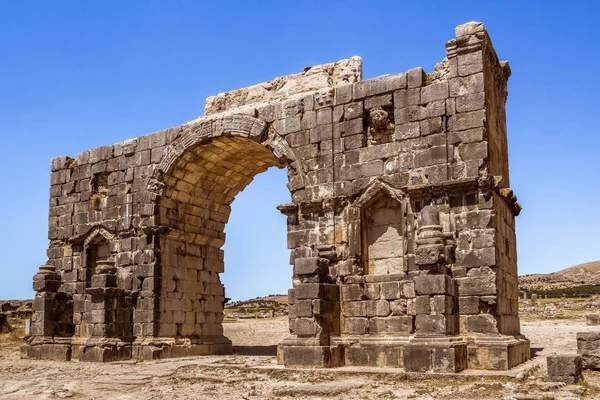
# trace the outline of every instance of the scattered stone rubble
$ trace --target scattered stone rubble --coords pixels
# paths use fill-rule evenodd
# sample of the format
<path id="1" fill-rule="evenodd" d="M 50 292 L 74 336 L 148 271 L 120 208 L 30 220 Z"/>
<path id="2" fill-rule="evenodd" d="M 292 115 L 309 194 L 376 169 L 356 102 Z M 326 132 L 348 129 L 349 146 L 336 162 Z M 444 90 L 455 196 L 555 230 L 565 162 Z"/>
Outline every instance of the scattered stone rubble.
<path id="1" fill-rule="evenodd" d="M 591 320 L 586 324 L 590 325 L 592 320 L 594 319 L 593 315 L 597 315 L 600 310 L 600 302 L 592 297 L 587 300 L 577 301 L 569 301 L 565 299 L 547 299 L 544 301 L 537 301 L 535 305 L 529 300 L 519 301 L 519 314 L 521 318 L 534 319 L 557 319 L 578 317 L 582 317 L 585 315 L 586 321 Z M 595 313 L 584 313 L 587 311 L 596 311 Z"/>
<path id="2" fill-rule="evenodd" d="M 0 301 L 0 312 L 5 313 L 7 317 L 22 318 L 31 318 L 32 312 L 32 300 L 11 300 L 9 301 Z"/>
<path id="3" fill-rule="evenodd" d="M 26 319 L 31 319 L 32 315 L 32 300 L 11 300 L 9 301 L 0 301 L 0 333 L 9 333 L 14 326 L 15 321 L 22 323 Z"/>
<path id="4" fill-rule="evenodd" d="M 48 263 L 34 277 L 35 300 L 31 339 L 22 349 L 22 357 L 64 360 L 101 361 L 160 358 L 232 352 L 232 346 L 222 330 L 224 290 L 218 275 L 224 271 L 224 231 L 235 196 L 258 174 L 273 166 L 287 169 L 292 202 L 278 207 L 288 218 L 288 243 L 294 268 L 293 287 L 289 292 L 289 337 L 279 345 L 279 359 L 284 365 L 318 367 L 361 365 L 404 368 L 409 371 L 457 372 L 466 369 L 508 369 L 529 359 L 529 341 L 520 334 L 515 219 L 521 209 L 510 187 L 505 107 L 510 66 L 498 58 L 482 23 L 467 23 L 456 28 L 456 37 L 446 43 L 446 58 L 428 75 L 422 68 L 362 81 L 361 61 L 358 57 L 306 69 L 301 73 L 208 98 L 204 116 L 184 125 L 51 161 L 51 173 Z"/>
<path id="5" fill-rule="evenodd" d="M 7 319 L 7 314 L 3 312 L 0 312 L 0 333 L 4 333 L 8 330 Z"/>
<path id="6" fill-rule="evenodd" d="M 600 314 L 598 313 L 591 313 L 586 315 L 586 324 L 589 325 L 595 326 L 596 325 L 600 325 Z"/>

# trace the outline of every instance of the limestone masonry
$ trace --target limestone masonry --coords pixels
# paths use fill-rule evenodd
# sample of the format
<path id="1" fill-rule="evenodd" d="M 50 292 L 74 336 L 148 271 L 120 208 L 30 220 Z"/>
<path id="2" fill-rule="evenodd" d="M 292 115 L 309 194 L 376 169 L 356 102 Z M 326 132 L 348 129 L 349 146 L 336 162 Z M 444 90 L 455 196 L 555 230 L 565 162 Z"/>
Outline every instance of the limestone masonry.
<path id="1" fill-rule="evenodd" d="M 279 345 L 279 361 L 288 366 L 331 367 L 349 365 L 396 367 L 411 371 L 456 372 L 466 369 L 508 369 L 529 359 L 529 341 L 520 335 L 515 220 L 521 209 L 510 187 L 505 112 L 509 63 L 499 61 L 482 23 L 469 23 L 456 28 L 456 37 L 445 44 L 447 56 L 430 74 L 420 68 L 363 81 L 360 57 L 304 69 L 302 73 L 207 98 L 205 115 L 187 124 L 80 153 L 77 158 L 59 157 L 51 161 L 48 261 L 34 277 L 32 336 L 21 350 L 24 358 L 94 361 L 162 358 L 232 352 L 232 345 L 222 330 L 224 290 L 218 275 L 224 271 L 224 231 L 234 198 L 258 174 L 273 166 L 287 169 L 292 202 L 277 207 L 288 217 L 288 240 L 293 268 L 293 288 L 289 290 L 290 336 Z"/>

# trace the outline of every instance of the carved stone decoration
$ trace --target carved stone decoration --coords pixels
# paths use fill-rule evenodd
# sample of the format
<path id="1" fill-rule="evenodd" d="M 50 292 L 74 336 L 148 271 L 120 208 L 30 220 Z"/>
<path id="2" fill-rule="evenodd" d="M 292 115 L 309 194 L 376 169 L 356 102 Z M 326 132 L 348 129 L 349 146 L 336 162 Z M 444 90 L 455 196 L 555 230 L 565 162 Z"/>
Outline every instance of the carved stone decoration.
<path id="1" fill-rule="evenodd" d="M 379 106 L 369 111 L 368 124 L 367 140 L 370 145 L 378 143 L 383 135 L 388 136 L 394 133 L 395 124 L 391 122 L 390 118 L 389 113 Z"/>
<path id="2" fill-rule="evenodd" d="M 316 92 L 315 96 L 315 100 L 318 105 L 322 107 L 324 106 L 328 106 L 333 104 L 333 94 L 334 94 L 333 90 L 329 89 L 325 89 L 317 92 Z"/>
<path id="3" fill-rule="evenodd" d="M 415 262 L 424 273 L 444 273 L 446 260 L 445 254 L 446 240 L 439 221 L 439 212 L 434 206 L 428 205 L 421 210 L 420 217 L 418 222 L 419 226 L 417 238 L 416 242 L 417 246 L 415 257 Z"/>

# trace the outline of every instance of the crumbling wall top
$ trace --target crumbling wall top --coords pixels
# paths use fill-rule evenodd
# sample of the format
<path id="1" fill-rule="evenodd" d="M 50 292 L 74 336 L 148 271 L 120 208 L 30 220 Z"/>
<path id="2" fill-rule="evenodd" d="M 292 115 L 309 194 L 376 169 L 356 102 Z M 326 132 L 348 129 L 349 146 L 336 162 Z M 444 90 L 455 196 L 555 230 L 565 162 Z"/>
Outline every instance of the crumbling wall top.
<path id="1" fill-rule="evenodd" d="M 305 68 L 301 73 L 282 76 L 266 82 L 216 95 L 207 98 L 204 115 L 213 114 L 252 103 L 265 102 L 282 99 L 298 94 L 320 90 L 326 88 L 330 88 L 343 83 L 353 83 L 362 80 L 362 59 L 357 56 L 331 63 L 323 64 Z"/>

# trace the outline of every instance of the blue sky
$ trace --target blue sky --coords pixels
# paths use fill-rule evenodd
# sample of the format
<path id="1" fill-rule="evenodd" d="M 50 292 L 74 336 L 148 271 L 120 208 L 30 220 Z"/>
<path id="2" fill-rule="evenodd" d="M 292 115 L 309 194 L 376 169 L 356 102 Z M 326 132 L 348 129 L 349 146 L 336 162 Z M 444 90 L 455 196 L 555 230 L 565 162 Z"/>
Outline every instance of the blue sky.
<path id="1" fill-rule="evenodd" d="M 428 71 L 445 56 L 444 42 L 453 38 L 455 25 L 474 20 L 485 22 L 499 57 L 509 60 L 513 73 L 509 83 L 507 114 L 511 184 L 524 208 L 517 220 L 517 229 L 520 273 L 551 272 L 580 263 L 600 259 L 600 215 L 598 211 L 600 162 L 599 81 L 594 71 L 600 63 L 600 3 L 593 1 L 568 2 L 548 1 L 365 2 L 341 1 L 232 1 L 226 2 L 174 1 L 27 1 L 5 0 L 0 3 L 0 176 L 2 183 L 0 202 L 0 299 L 32 297 L 31 277 L 46 260 L 49 159 L 61 155 L 75 156 L 81 151 L 181 124 L 202 115 L 205 97 L 303 70 L 305 66 L 330 62 L 356 55 L 362 55 L 365 79 L 421 66 Z M 285 219 L 274 206 L 288 200 L 284 170 L 270 170 L 260 175 L 236 199 L 227 229 L 226 272 L 222 277 L 229 297 L 241 299 L 285 291 L 291 285 L 285 234 Z"/>

